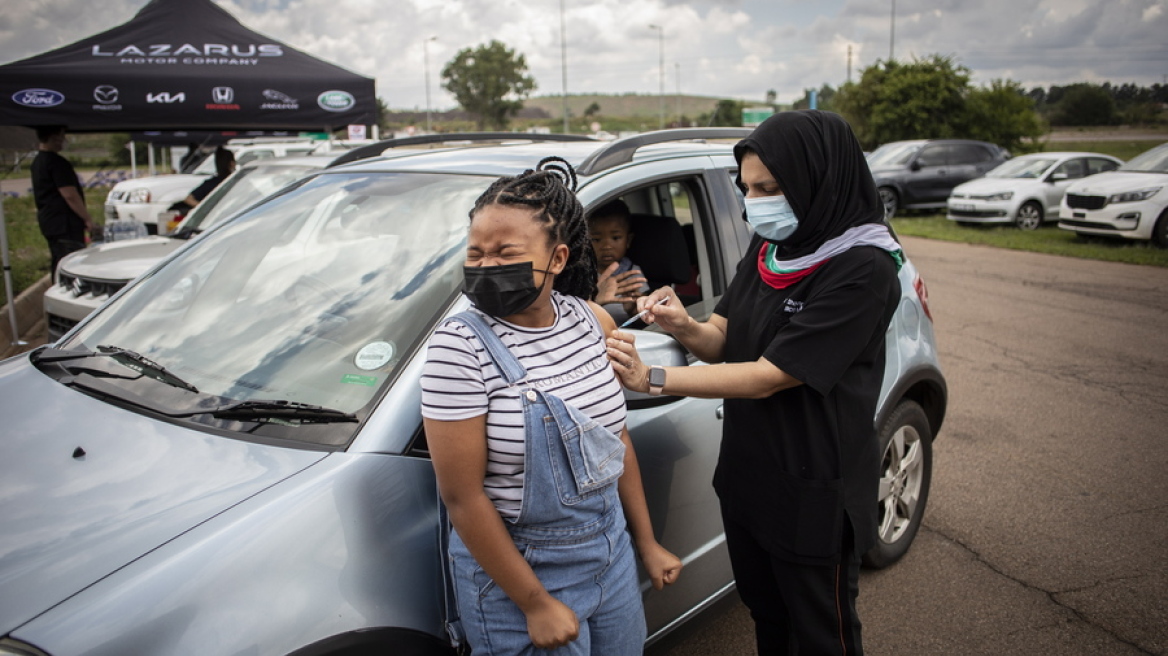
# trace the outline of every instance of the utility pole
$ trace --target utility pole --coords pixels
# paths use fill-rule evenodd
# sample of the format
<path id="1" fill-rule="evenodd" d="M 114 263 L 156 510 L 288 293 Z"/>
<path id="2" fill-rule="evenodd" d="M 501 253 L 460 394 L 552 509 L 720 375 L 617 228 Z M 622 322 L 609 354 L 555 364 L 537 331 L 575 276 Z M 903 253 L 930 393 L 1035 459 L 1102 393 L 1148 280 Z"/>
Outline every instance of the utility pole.
<path id="1" fill-rule="evenodd" d="M 681 89 L 680 66 L 680 62 L 675 62 L 676 92 L 676 110 L 678 127 L 681 127 L 682 116 L 681 109 Z"/>
<path id="2" fill-rule="evenodd" d="M 891 0 L 890 36 L 890 41 L 889 62 L 894 60 L 895 27 L 895 0 Z"/>
<path id="3" fill-rule="evenodd" d="M 437 40 L 437 36 L 432 36 L 424 40 L 423 44 L 424 48 L 424 63 L 425 85 L 426 107 L 426 131 L 431 133 L 432 129 L 431 103 L 430 86 L 429 65 L 428 46 L 429 42 Z"/>
<path id="4" fill-rule="evenodd" d="M 659 30 L 660 58 L 659 68 L 660 67 L 659 109 L 660 129 L 665 129 L 665 111 L 664 88 L 665 84 L 664 61 L 664 32 L 662 26 L 651 24 L 648 28 Z"/>
<path id="5" fill-rule="evenodd" d="M 567 78 L 565 16 L 565 0 L 560 0 L 560 25 L 561 47 L 562 79 L 563 113 L 563 134 L 569 134 L 569 120 Z"/>
<path id="6" fill-rule="evenodd" d="M 851 82 L 852 60 L 852 47 L 849 43 L 847 53 L 847 82 L 850 83 Z"/>

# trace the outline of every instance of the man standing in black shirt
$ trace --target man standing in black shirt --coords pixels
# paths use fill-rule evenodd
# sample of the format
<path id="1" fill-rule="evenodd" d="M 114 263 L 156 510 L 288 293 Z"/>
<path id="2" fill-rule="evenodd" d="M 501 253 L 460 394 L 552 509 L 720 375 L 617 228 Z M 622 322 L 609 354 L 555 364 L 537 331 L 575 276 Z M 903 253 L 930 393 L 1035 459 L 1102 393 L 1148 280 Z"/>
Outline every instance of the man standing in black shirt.
<path id="1" fill-rule="evenodd" d="M 61 126 L 45 126 L 36 128 L 40 150 L 31 165 L 32 182 L 39 227 L 49 246 L 51 257 L 50 275 L 55 275 L 58 264 L 65 255 L 85 247 L 85 233 L 96 234 L 98 229 L 87 210 L 80 180 L 70 162 L 59 154 L 65 144 L 65 128 Z"/>

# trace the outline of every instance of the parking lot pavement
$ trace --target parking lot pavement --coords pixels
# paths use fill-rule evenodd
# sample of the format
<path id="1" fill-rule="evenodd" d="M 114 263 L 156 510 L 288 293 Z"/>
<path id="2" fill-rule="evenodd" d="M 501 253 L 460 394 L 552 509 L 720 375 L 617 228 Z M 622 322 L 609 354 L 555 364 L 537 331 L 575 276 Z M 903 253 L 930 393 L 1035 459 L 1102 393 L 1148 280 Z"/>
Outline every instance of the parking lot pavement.
<path id="1" fill-rule="evenodd" d="M 1168 458 L 1168 269 L 1089 261 L 905 237 L 906 249 L 928 283 L 942 365 L 950 387 L 949 413 L 934 450 L 934 477 L 924 527 L 906 558 L 888 570 L 862 573 L 859 604 L 868 654 L 1168 654 Z M 744 608 L 733 599 L 690 629 L 685 639 L 662 645 L 653 654 L 753 654 L 752 628 Z"/>

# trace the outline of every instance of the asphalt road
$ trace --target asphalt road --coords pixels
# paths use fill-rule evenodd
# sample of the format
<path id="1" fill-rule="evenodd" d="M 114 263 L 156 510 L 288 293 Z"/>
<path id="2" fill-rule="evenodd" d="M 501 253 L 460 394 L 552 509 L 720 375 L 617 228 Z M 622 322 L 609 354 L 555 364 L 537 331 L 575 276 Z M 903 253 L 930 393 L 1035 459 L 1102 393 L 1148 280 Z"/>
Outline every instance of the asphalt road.
<path id="1" fill-rule="evenodd" d="M 1099 262 L 908 238 L 905 247 L 928 284 L 942 364 L 951 391 L 948 416 L 935 445 L 933 482 L 925 522 L 908 556 L 889 570 L 862 573 L 859 604 L 868 654 L 1168 654 L 1168 269 Z M 741 603 L 732 597 L 649 651 L 656 656 L 754 654 L 751 622 Z"/>

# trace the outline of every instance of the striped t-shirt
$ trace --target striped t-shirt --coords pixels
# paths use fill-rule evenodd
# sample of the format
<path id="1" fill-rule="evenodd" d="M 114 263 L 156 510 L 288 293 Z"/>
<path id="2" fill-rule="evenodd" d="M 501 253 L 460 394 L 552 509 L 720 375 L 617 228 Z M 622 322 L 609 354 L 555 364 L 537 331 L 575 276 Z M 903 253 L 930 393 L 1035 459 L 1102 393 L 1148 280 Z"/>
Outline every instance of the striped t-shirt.
<path id="1" fill-rule="evenodd" d="M 486 414 L 487 464 L 483 487 L 503 517 L 518 518 L 523 493 L 525 437 L 522 407 L 518 387 L 508 387 L 477 337 L 458 320 L 448 319 L 431 336 L 422 377 L 422 414 L 429 419 L 448 421 L 463 420 Z M 586 301 L 552 292 L 552 304 L 556 314 L 553 326 L 542 328 L 524 328 L 479 313 L 528 372 L 528 380 L 534 387 L 557 396 L 618 435 L 625 425 L 626 409 L 623 392 L 607 359 L 604 338 Z"/>

